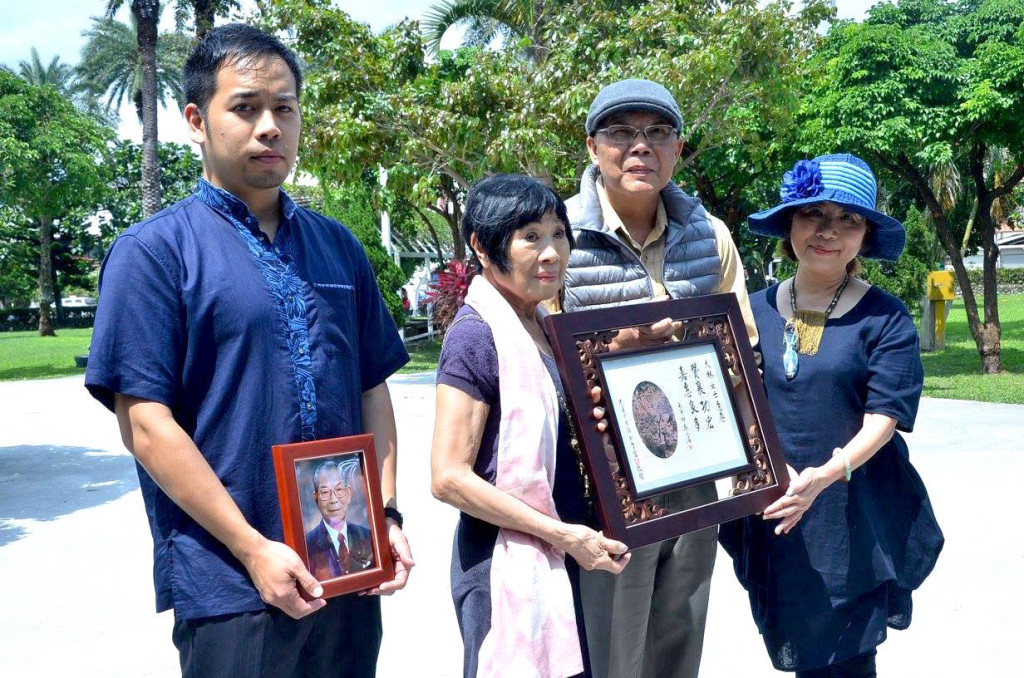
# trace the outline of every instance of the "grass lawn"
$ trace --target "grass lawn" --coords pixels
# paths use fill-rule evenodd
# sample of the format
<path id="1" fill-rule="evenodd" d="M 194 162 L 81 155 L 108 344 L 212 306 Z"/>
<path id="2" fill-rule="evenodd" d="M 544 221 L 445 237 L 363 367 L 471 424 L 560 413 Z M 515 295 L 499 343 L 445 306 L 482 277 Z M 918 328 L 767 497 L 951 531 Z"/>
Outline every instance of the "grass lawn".
<path id="1" fill-rule="evenodd" d="M 1004 373 L 996 375 L 982 375 L 980 371 L 980 357 L 969 331 L 962 301 L 955 300 L 947 321 L 946 348 L 943 352 L 922 353 L 925 375 L 924 396 L 993 402 L 1024 404 L 1024 295 L 1000 295 L 999 310 L 1002 329 L 1001 354 Z"/>
<path id="2" fill-rule="evenodd" d="M 981 375 L 980 359 L 968 329 L 962 302 L 955 301 L 948 320 L 945 351 L 921 354 L 925 372 L 924 396 L 993 402 L 1024 404 L 1024 295 L 1005 295 L 1000 297 L 1000 315 L 1002 323 L 1002 357 L 1004 373 L 997 375 Z M 81 374 L 84 370 L 75 367 L 74 356 L 86 353 L 93 331 L 89 329 L 59 329 L 57 337 L 40 337 L 34 332 L 0 332 L 0 380 L 32 379 Z M 441 347 L 441 341 L 420 341 L 409 346 L 411 360 L 400 373 L 435 371 Z"/>
<path id="3" fill-rule="evenodd" d="M 87 353 L 92 333 L 92 329 L 57 329 L 57 337 L 40 337 L 37 332 L 0 332 L 0 381 L 7 380 L 50 378 L 84 373 L 84 369 L 75 367 L 75 356 Z"/>
<path id="4" fill-rule="evenodd" d="M 435 371 L 441 350 L 442 342 L 437 340 L 426 340 L 414 342 L 406 347 L 410 355 L 410 361 L 404 367 L 399 370 L 399 373 L 415 373 L 431 371 Z"/>

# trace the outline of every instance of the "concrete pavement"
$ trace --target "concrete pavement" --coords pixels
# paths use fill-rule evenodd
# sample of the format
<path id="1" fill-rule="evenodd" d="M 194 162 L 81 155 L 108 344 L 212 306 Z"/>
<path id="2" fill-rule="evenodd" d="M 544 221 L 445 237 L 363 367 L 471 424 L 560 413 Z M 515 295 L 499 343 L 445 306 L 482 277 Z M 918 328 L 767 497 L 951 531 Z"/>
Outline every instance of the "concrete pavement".
<path id="1" fill-rule="evenodd" d="M 176 654 L 170 642 L 171 616 L 154 614 L 151 545 L 133 461 L 121 444 L 113 416 L 88 396 L 80 378 L 0 383 L 0 607 L 0 676 L 46 675 L 151 677 L 178 676 Z M 1024 406 L 927 399 L 923 401 L 916 432 L 909 436 L 912 458 L 928 487 L 948 543 L 935 571 L 915 597 L 915 618 L 910 630 L 892 633 L 880 650 L 879 669 L 885 676 L 1024 676 L 1024 662 L 1016 645 L 1024 630 L 1019 611 L 1024 608 L 1024 546 L 1020 534 L 1017 484 L 1024 474 Z M 379 676 L 444 678 L 461 676 L 461 644 L 448 588 L 451 539 L 457 512 L 433 500 L 429 492 L 429 451 L 434 407 L 432 375 L 409 375 L 390 380 L 398 418 L 400 447 L 399 494 L 417 564 L 407 589 L 384 602 L 385 635 L 379 667 Z M 708 678 L 775 676 L 752 621 L 744 592 L 734 580 L 728 556 L 719 551 L 701 675 Z"/>

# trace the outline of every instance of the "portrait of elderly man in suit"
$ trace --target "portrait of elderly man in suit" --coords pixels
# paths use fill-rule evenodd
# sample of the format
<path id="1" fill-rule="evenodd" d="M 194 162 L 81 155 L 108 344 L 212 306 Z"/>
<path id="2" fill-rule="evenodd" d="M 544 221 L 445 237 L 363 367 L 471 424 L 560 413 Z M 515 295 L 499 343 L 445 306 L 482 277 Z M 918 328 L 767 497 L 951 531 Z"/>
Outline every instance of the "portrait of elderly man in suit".
<path id="1" fill-rule="evenodd" d="M 338 463 L 330 460 L 321 463 L 313 473 L 313 499 L 323 519 L 305 536 L 310 571 L 317 580 L 323 581 L 366 569 L 373 564 L 373 545 L 370 531 L 365 527 L 348 521 L 347 517 L 354 494 L 365 499 L 365 492 L 355 491 L 354 484 L 361 475 L 358 461 Z"/>

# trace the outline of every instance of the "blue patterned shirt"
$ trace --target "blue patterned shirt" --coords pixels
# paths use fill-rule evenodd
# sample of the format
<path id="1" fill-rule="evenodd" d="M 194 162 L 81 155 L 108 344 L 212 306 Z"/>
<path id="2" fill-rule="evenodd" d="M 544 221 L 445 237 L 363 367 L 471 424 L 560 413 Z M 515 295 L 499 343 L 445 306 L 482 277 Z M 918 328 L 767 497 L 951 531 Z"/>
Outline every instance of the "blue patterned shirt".
<path id="1" fill-rule="evenodd" d="M 361 433 L 361 394 L 379 384 L 409 359 L 380 295 L 365 252 L 352 234 L 337 222 L 299 206 L 281 191 L 281 220 L 274 243 L 267 238 L 244 202 L 202 180 L 194 195 L 126 230 L 108 251 L 100 276 L 101 291 L 85 383 L 93 395 L 112 410 L 116 392 L 165 404 L 194 441 L 251 525 L 271 539 L 283 539 L 271 451 L 271 445 Z M 245 571 L 229 551 L 172 502 L 140 467 L 140 480 L 154 542 L 154 571 L 158 611 L 174 608 L 177 618 L 189 619 L 265 608 Z"/>

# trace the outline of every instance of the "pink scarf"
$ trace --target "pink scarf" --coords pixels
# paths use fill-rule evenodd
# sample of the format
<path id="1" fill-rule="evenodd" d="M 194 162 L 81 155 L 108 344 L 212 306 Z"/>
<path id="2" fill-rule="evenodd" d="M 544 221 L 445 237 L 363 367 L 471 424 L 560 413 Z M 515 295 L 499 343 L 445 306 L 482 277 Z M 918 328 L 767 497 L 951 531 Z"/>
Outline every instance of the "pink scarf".
<path id="1" fill-rule="evenodd" d="M 491 601 L 491 627 L 480 648 L 478 677 L 566 678 L 584 671 L 571 590 L 564 562 L 565 554 L 537 537 L 505 528 L 499 530 L 490 567 Z M 555 455 L 559 409 L 555 387 L 532 339 L 507 301 L 481 274 L 471 281 L 465 302 L 475 309 L 491 329 L 497 351 L 501 413 L 497 455 L 496 487 L 517 498 L 538 511 L 558 519 L 552 496 L 555 473 Z"/>

